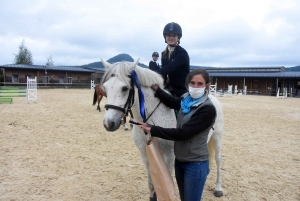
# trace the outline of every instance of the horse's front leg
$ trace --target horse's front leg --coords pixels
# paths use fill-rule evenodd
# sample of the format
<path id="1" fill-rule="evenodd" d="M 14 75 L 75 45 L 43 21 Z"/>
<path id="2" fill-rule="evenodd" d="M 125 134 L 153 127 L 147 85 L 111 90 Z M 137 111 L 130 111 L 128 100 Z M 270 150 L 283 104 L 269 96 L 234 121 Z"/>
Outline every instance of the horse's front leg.
<path id="1" fill-rule="evenodd" d="M 152 201 L 157 201 L 157 198 L 154 187 L 151 177 L 148 164 L 147 158 L 146 154 L 142 154 L 142 151 L 141 154 L 142 161 L 146 170 L 148 180 L 149 196 L 149 200 Z"/>
<path id="2" fill-rule="evenodd" d="M 127 124 L 126 121 L 126 116 L 124 116 L 123 119 L 123 126 L 125 127 L 125 131 L 127 131 L 129 129 Z"/>
<path id="3" fill-rule="evenodd" d="M 100 112 L 101 112 L 100 103 L 102 99 L 103 95 L 100 94 L 98 98 L 98 104 L 97 108 L 99 111 Z"/>
<path id="4" fill-rule="evenodd" d="M 152 201 L 157 201 L 156 193 L 155 192 L 154 185 L 153 185 L 149 169 L 147 157 L 146 148 L 146 138 L 143 132 L 139 127 L 135 126 L 133 126 L 132 135 L 134 141 L 140 153 L 141 158 L 146 171 L 148 181 L 149 195 L 149 200 Z"/>

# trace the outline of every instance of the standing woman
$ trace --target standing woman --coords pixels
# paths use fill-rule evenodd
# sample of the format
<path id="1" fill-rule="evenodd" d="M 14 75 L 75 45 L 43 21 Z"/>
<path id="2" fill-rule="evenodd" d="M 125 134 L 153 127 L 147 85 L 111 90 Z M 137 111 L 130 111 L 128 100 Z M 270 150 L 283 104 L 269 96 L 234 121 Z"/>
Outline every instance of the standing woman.
<path id="1" fill-rule="evenodd" d="M 173 109 L 179 110 L 176 128 L 164 128 L 139 122 L 144 131 L 151 133 L 151 136 L 175 141 L 174 145 L 175 159 L 175 174 L 181 200 L 184 201 L 200 201 L 207 176 L 209 173 L 209 158 L 207 142 L 209 132 L 213 125 L 216 117 L 216 110 L 212 102 L 208 96 L 208 91 L 210 79 L 209 75 L 204 69 L 197 69 L 189 73 L 186 79 L 185 85 L 189 92 L 186 93 L 179 98 L 170 96 L 170 95 L 156 85 L 151 86 L 156 91 L 155 96 L 159 98 L 164 104 Z"/>
<path id="2" fill-rule="evenodd" d="M 161 64 L 162 68 L 156 72 L 162 75 L 166 83 L 167 79 L 166 88 L 175 96 L 179 97 L 187 91 L 185 87 L 185 81 L 186 77 L 190 71 L 189 56 L 186 50 L 180 46 L 180 39 L 182 36 L 182 30 L 179 24 L 172 22 L 164 26 L 163 34 L 165 41 L 168 44 L 166 48 L 162 53 Z"/>

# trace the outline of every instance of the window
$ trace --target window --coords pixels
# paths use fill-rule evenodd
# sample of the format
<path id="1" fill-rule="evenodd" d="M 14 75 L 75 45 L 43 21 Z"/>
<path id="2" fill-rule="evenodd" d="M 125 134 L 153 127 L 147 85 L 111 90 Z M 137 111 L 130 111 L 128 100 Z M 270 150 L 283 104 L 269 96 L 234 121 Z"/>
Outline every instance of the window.
<path id="1" fill-rule="evenodd" d="M 47 76 L 43 76 L 43 83 L 49 83 L 49 77 Z"/>
<path id="2" fill-rule="evenodd" d="M 82 81 L 81 80 L 80 76 L 79 78 L 78 76 L 78 82 Z"/>
<path id="3" fill-rule="evenodd" d="M 64 83 L 64 77 L 59 77 L 59 83 Z"/>
<path id="4" fill-rule="evenodd" d="M 12 75 L 12 82 L 19 82 L 19 78 L 18 75 Z"/>
<path id="5" fill-rule="evenodd" d="M 67 77 L 67 83 L 72 84 L 72 77 Z"/>

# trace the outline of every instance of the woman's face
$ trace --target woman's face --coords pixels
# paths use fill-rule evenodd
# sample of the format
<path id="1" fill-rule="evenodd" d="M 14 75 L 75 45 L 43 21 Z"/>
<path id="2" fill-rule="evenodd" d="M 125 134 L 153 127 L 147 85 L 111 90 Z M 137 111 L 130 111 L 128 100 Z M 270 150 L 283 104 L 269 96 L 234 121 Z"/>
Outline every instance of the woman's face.
<path id="1" fill-rule="evenodd" d="M 152 56 L 153 60 L 156 61 L 157 61 L 158 57 L 156 56 Z"/>
<path id="2" fill-rule="evenodd" d="M 177 43 L 179 40 L 178 35 L 176 34 L 167 34 L 166 37 L 167 44 L 172 46 L 177 45 Z"/>
<path id="3" fill-rule="evenodd" d="M 189 86 L 193 88 L 204 88 L 206 86 L 206 82 L 202 75 L 198 74 L 199 75 L 194 75 L 189 83 Z"/>

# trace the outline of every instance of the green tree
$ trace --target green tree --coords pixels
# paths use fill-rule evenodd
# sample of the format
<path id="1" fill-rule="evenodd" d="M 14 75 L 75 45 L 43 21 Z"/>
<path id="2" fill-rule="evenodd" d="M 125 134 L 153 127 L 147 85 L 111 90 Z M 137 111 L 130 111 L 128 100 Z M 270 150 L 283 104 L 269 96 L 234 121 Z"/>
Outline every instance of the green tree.
<path id="1" fill-rule="evenodd" d="M 21 44 L 20 46 L 19 44 L 19 53 L 15 55 L 14 63 L 17 64 L 31 64 L 32 66 L 33 62 L 32 55 L 30 51 L 25 45 L 25 40 L 23 40 Z"/>
<path id="2" fill-rule="evenodd" d="M 45 65 L 48 66 L 54 66 L 54 63 L 52 59 L 52 55 L 51 54 L 49 58 L 47 58 L 47 61 Z"/>

